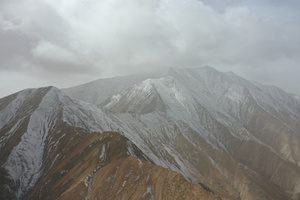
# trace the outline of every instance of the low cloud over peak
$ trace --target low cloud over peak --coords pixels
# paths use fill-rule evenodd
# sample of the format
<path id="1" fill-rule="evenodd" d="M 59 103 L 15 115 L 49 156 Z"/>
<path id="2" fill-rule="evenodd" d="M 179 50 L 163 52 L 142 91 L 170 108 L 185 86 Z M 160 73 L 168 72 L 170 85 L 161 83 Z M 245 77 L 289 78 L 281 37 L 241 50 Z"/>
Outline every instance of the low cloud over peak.
<path id="1" fill-rule="evenodd" d="M 153 0 L 145 2 L 134 0 L 124 2 L 113 0 L 98 1 L 94 0 L 75 0 L 63 2 L 56 0 L 29 1 L 21 0 L 5 0 L 0 3 L 0 42 L 6 45 L 1 45 L 0 76 L 4 81 L 8 73 L 24 78 L 24 83 L 20 85 L 17 80 L 10 80 L 14 90 L 18 90 L 22 87 L 37 87 L 44 84 L 63 87 L 77 84 L 100 77 L 119 75 L 169 67 L 197 66 L 210 65 L 222 71 L 232 71 L 249 79 L 269 84 L 274 84 L 291 92 L 300 94 L 299 81 L 295 74 L 300 74 L 299 64 L 300 60 L 300 15 L 296 10 L 300 7 L 298 2 L 293 0 L 285 1 L 221 1 L 173 0 Z M 69 79 L 62 81 L 57 79 L 64 75 Z M 3 88 L 0 88 L 0 95 L 4 95 Z M 282 80 L 282 76 L 289 79 Z"/>

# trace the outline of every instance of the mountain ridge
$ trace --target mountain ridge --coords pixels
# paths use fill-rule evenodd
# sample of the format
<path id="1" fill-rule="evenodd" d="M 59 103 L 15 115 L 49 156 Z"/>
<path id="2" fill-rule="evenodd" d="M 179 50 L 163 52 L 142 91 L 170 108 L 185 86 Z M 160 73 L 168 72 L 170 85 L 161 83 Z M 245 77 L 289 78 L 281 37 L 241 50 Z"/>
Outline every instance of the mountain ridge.
<path id="1" fill-rule="evenodd" d="M 84 96 L 81 87 L 61 91 L 54 87 L 28 90 L 0 99 L 0 144 L 3 149 L 9 143 L 12 149 L 19 143 L 8 138 L 18 138 L 22 142 L 22 134 L 35 133 L 43 133 L 41 123 L 29 131 L 24 129 L 27 122 L 22 120 L 33 118 L 37 121 L 44 119 L 51 119 L 48 124 L 53 124 L 54 136 L 45 138 L 38 136 L 40 146 L 44 151 L 43 159 L 50 160 L 48 165 L 38 166 L 34 172 L 47 169 L 59 160 L 59 152 L 47 153 L 58 145 L 57 141 L 74 138 L 65 134 L 63 130 L 78 130 L 73 133 L 75 138 L 77 133 L 87 134 L 93 132 L 113 131 L 118 132 L 127 138 L 145 155 L 155 164 L 179 172 L 188 180 L 196 184 L 203 184 L 224 199 L 297 199 L 300 192 L 300 132 L 300 102 L 298 98 L 277 88 L 252 83 L 231 73 L 224 73 L 208 67 L 194 69 L 171 69 L 168 73 L 152 78 L 140 77 L 141 81 L 130 76 L 121 78 L 110 79 L 108 83 L 101 85 L 103 81 L 84 85 Z M 8 160 L 5 155 L 0 153 L 2 165 Z M 34 184 L 29 178 L 23 185 Z M 11 166 L 9 170 L 4 167 L 1 171 L 17 170 Z M 75 96 L 85 98 L 77 100 L 69 96 Z M 23 177 L 32 177 L 34 173 L 31 173 Z M 22 105 L 20 110 L 17 105 Z M 100 95 L 99 99 L 94 97 Z M 20 133 L 15 136 L 16 131 Z"/>

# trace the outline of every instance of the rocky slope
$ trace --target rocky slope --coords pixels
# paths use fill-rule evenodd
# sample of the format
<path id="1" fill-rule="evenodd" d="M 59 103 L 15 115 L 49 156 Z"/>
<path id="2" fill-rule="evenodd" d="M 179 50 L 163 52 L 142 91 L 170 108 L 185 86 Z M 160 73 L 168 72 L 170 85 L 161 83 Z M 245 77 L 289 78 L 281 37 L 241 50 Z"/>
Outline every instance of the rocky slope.
<path id="1" fill-rule="evenodd" d="M 73 98 L 79 99 L 86 102 L 91 103 L 95 105 L 98 105 L 104 101 L 110 96 L 117 94 L 125 90 L 133 85 L 142 81 L 148 78 L 156 78 L 161 76 L 157 73 L 153 73 L 151 74 L 144 74 L 130 75 L 122 77 L 118 77 L 102 79 L 97 80 L 81 85 L 63 89 L 61 90 L 63 91 Z"/>
<path id="2" fill-rule="evenodd" d="M 223 197 L 250 199 L 297 199 L 300 191 L 300 174 L 299 167 L 300 151 L 299 147 L 300 141 L 300 104 L 299 97 L 287 93 L 273 86 L 266 86 L 250 82 L 231 73 L 223 73 L 209 67 L 192 69 L 172 69 L 160 78 L 148 79 L 138 83 L 117 94 L 107 96 L 107 99 L 100 104 L 107 114 L 117 125 L 113 128 L 117 131 L 123 132 L 156 163 L 181 173 L 189 180 L 195 183 L 203 182 Z M 92 93 L 95 87 L 85 88 Z M 96 104 L 100 103 L 87 100 Z M 109 86 L 104 90 L 110 90 Z M 113 83 L 111 87 L 116 87 Z M 77 88 L 73 88 L 74 93 Z"/>
<path id="3" fill-rule="evenodd" d="M 42 187 L 46 192 L 42 192 L 42 199 L 141 199 L 200 199 L 217 199 L 217 197 L 200 186 L 189 183 L 181 174 L 172 171 L 146 162 L 147 159 L 137 147 L 124 137 L 117 133 L 109 132 L 101 134 L 96 133 L 82 138 L 78 141 L 81 145 L 71 154 L 67 162 L 61 162 L 58 166 L 54 168 L 52 173 L 60 175 L 60 179 L 56 180 L 55 186 L 50 180 L 52 176 L 44 177 L 40 188 L 38 187 L 27 196 L 30 198 L 37 197 L 33 194 L 39 194 Z M 57 188 L 61 191 L 57 194 Z"/>
<path id="4" fill-rule="evenodd" d="M 95 133 L 88 132 L 94 130 L 103 131 L 103 129 L 110 129 L 106 124 L 110 124 L 101 110 L 88 104 L 70 98 L 55 88 L 49 86 L 48 88 L 32 89 L 25 90 L 2 99 L 0 104 L 1 116 L 0 143 L 1 147 L 0 156 L 1 160 L 0 177 L 1 199 L 114 199 L 129 199 L 133 198 L 144 199 L 167 199 L 173 197 L 195 199 L 199 197 L 206 199 L 215 199 L 217 196 L 198 185 L 190 183 L 180 174 L 159 166 L 154 165 L 153 161 L 142 152 L 138 147 L 125 137 L 113 132 Z"/>
<path id="5" fill-rule="evenodd" d="M 61 152 L 57 150 L 61 141 L 72 139 L 73 135 L 68 135 L 65 131 L 71 128 L 68 126 L 73 126 L 81 132 L 86 134 L 91 129 L 101 131 L 100 125 L 95 123 L 95 118 L 99 119 L 102 116 L 100 112 L 95 113 L 88 112 L 93 110 L 92 106 L 74 100 L 63 94 L 58 89 L 51 87 L 46 88 L 34 89 L 25 90 L 2 99 L 0 105 L 0 145 L 1 149 L 0 154 L 1 178 L 1 195 L 7 196 L 14 195 L 10 198 L 21 198 L 30 188 L 34 187 L 41 175 L 46 173 L 47 168 L 51 167 L 58 158 Z M 84 119 L 90 119 L 83 122 Z M 74 134 L 79 131 L 75 131 Z"/>
<path id="6" fill-rule="evenodd" d="M 132 76 L 101 80 L 64 90 L 66 94 L 53 87 L 27 90 L 11 95 L 0 100 L 0 184 L 2 196 L 14 198 L 37 198 L 41 195 L 57 198 L 92 198 L 97 197 L 114 198 L 142 197 L 160 199 L 166 199 L 166 191 L 175 191 L 177 181 L 184 182 L 181 175 L 167 169 L 181 173 L 191 183 L 177 190 L 191 191 L 183 195 L 193 194 L 196 185 L 201 185 L 212 190 L 215 194 L 223 199 L 300 199 L 300 98 L 272 86 L 266 86 L 250 82 L 231 73 L 223 73 L 208 67 L 192 69 L 172 69 L 168 72 L 154 77 L 140 76 Z M 115 148 L 107 148 L 109 144 L 102 141 L 113 142 L 104 138 L 105 134 L 112 138 L 126 138 L 131 144 L 140 153 L 135 153 L 128 147 L 120 152 Z M 113 133 L 93 134 L 91 132 L 118 131 L 122 136 L 118 136 Z M 105 192 L 98 189 L 106 186 L 113 189 Z M 137 177 L 141 180 L 138 185 L 134 184 Z M 101 152 L 112 152 L 111 157 Z M 168 187 L 163 180 L 168 180 Z M 157 186 L 166 185 L 163 189 Z M 163 178 L 163 174 L 171 174 Z M 193 198 L 187 196 L 177 198 Z M 71 98 L 67 94 L 77 98 Z"/>

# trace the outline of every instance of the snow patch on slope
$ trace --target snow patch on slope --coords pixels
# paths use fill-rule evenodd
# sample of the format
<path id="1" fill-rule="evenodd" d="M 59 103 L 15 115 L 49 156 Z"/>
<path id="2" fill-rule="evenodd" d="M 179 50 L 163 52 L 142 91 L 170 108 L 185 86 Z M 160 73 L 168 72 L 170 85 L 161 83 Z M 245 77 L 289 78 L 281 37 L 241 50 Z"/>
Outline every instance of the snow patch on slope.
<path id="1" fill-rule="evenodd" d="M 40 171 L 42 164 L 45 141 L 47 137 L 48 133 L 51 128 L 49 125 L 52 124 L 58 111 L 53 110 L 53 104 L 57 103 L 55 96 L 56 96 L 54 91 L 49 91 L 45 96 L 39 106 L 39 108 L 34 111 L 31 116 L 28 124 L 27 131 L 23 135 L 19 144 L 13 148 L 13 149 L 7 160 L 3 166 L 7 170 L 9 177 L 9 179 L 13 180 L 18 189 L 16 193 L 16 198 L 21 198 L 23 194 L 27 192 L 36 182 L 40 175 Z"/>
<path id="2" fill-rule="evenodd" d="M 62 105 L 61 105 L 63 109 L 63 114 L 62 119 L 65 123 L 66 122 L 72 126 L 74 126 L 82 128 L 88 132 L 102 132 L 106 130 L 109 130 L 107 126 L 106 125 L 106 117 L 105 113 L 97 107 L 91 104 L 84 102 L 78 100 L 72 99 L 66 95 L 60 92 L 59 99 Z"/>
<path id="3" fill-rule="evenodd" d="M 27 89 L 29 90 L 24 90 L 18 93 L 17 97 L 9 103 L 6 107 L 1 110 L 0 115 L 0 130 L 11 121 L 16 114 L 26 98 L 28 96 L 32 93 L 36 91 L 37 90 L 33 90 Z"/>
<path id="4" fill-rule="evenodd" d="M 143 81 L 148 78 L 161 76 L 161 75 L 157 73 L 151 73 L 153 74 L 146 73 L 148 74 L 138 74 L 121 77 L 110 78 L 97 80 L 83 85 L 77 86 L 70 88 L 62 89 L 62 91 L 72 97 L 95 105 L 99 105 L 103 102 L 108 98 L 112 96 L 122 92 L 136 84 Z"/>

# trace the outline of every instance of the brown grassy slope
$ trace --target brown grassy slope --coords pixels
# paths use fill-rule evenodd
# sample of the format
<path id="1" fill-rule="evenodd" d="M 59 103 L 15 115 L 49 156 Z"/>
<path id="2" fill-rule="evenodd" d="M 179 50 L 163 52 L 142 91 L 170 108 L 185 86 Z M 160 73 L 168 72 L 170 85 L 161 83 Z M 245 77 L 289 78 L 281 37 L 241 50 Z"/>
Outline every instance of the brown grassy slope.
<path id="1" fill-rule="evenodd" d="M 63 153 L 64 159 L 53 166 L 48 173 L 39 180 L 37 184 L 26 197 L 28 199 L 91 199 L 169 199 L 219 199 L 214 195 L 200 186 L 188 182 L 181 174 L 162 167 L 150 164 L 143 160 L 140 150 L 134 150 L 138 158 L 127 154 L 129 141 L 118 133 L 108 132 L 101 134 L 97 133 L 75 137 Z"/>

